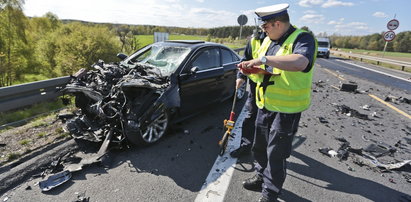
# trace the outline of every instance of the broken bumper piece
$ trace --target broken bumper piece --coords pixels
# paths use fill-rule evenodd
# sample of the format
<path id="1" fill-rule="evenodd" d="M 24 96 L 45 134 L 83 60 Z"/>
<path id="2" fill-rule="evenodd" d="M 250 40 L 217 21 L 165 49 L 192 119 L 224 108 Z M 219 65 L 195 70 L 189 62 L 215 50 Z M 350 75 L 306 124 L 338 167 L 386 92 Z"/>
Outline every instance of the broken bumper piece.
<path id="1" fill-rule="evenodd" d="M 48 178 L 47 180 L 39 182 L 40 189 L 43 191 L 48 191 L 68 181 L 72 176 L 71 172 L 67 171 L 63 171 L 63 172 L 58 173 L 49 177 Z"/>

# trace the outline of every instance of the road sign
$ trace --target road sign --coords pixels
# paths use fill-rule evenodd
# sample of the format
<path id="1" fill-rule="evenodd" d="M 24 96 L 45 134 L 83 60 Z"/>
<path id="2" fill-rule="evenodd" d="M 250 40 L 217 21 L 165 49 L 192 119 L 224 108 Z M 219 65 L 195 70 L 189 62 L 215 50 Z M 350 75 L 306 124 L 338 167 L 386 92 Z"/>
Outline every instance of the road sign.
<path id="1" fill-rule="evenodd" d="M 237 20 L 239 24 L 240 26 L 241 24 L 241 26 L 246 24 L 248 20 L 246 15 L 243 14 L 239 16 Z"/>
<path id="2" fill-rule="evenodd" d="M 390 20 L 387 24 L 387 28 L 390 30 L 394 30 L 398 28 L 399 26 L 399 21 L 395 19 Z"/>
<path id="3" fill-rule="evenodd" d="M 388 31 L 384 33 L 383 36 L 384 40 L 387 42 L 392 41 L 395 37 L 395 33 L 392 31 Z"/>

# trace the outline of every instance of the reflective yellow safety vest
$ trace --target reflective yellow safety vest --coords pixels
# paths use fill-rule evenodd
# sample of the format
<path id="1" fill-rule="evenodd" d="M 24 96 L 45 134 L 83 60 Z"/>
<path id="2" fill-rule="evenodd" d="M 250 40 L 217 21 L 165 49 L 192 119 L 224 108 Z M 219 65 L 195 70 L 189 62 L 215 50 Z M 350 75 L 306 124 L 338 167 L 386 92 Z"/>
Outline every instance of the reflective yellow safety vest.
<path id="1" fill-rule="evenodd" d="M 311 101 L 311 88 L 313 71 L 317 53 L 317 43 L 315 39 L 315 51 L 311 69 L 309 72 L 298 72 L 286 71 L 273 67 L 273 74 L 280 74 L 278 75 L 274 75 L 270 77 L 268 82 L 263 84 L 263 76 L 258 77 L 256 89 L 256 104 L 261 109 L 265 107 L 267 110 L 272 111 L 286 113 L 296 113 L 301 112 L 309 108 Z M 292 54 L 293 43 L 294 43 L 299 34 L 306 31 L 297 28 L 285 41 L 277 53 L 276 56 Z M 269 44 L 263 44 L 260 48 L 259 57 L 265 56 L 269 45 Z M 260 67 L 265 70 L 265 64 Z"/>
<path id="2" fill-rule="evenodd" d="M 253 59 L 258 58 L 260 52 L 264 51 L 264 55 L 268 49 L 271 42 L 271 41 L 268 36 L 266 37 L 265 37 L 262 43 L 261 43 L 259 39 L 256 39 L 254 36 L 251 40 L 252 55 Z M 259 74 L 251 74 L 247 75 L 249 78 L 251 80 L 256 83 L 257 83 L 257 81 L 263 78 L 263 75 Z"/>

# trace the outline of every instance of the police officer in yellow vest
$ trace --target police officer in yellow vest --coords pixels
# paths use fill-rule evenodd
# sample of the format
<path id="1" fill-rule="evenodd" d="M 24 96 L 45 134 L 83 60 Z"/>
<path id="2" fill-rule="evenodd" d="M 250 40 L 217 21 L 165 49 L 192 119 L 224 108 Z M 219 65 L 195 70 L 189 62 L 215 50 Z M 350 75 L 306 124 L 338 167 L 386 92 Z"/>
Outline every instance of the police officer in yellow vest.
<path id="1" fill-rule="evenodd" d="M 242 123 L 242 136 L 241 140 L 240 147 L 230 153 L 231 157 L 237 158 L 249 154 L 251 150 L 254 139 L 255 127 L 255 123 L 257 112 L 257 108 L 255 100 L 255 92 L 256 84 L 251 74 L 249 82 L 250 87 L 250 91 L 246 102 L 244 106 L 247 110 L 244 121 Z M 262 30 L 255 30 L 250 40 L 247 44 L 244 52 L 244 56 L 242 61 L 252 60 L 250 59 L 258 58 L 258 51 L 266 35 Z M 237 90 L 247 79 L 247 76 L 238 71 L 236 83 Z"/>
<path id="2" fill-rule="evenodd" d="M 238 68 L 259 68 L 270 73 L 269 75 L 259 74 L 253 76 L 257 77 L 256 96 L 256 103 L 258 110 L 256 121 L 256 127 L 254 143 L 252 150 L 256 161 L 256 170 L 257 174 L 253 177 L 243 182 L 243 187 L 250 190 L 259 191 L 261 190 L 262 194 L 258 201 L 276 201 L 281 191 L 286 175 L 286 160 L 290 155 L 292 142 L 293 138 L 297 131 L 299 122 L 301 116 L 301 112 L 309 108 L 311 100 L 311 88 L 313 69 L 316 57 L 317 45 L 315 38 L 309 33 L 297 28 L 290 24 L 287 10 L 289 6 L 288 4 L 276 4 L 278 5 L 269 6 L 256 9 L 255 12 L 261 21 L 261 27 L 265 31 L 269 38 L 263 42 L 258 52 L 259 56 L 255 59 L 241 62 Z"/>

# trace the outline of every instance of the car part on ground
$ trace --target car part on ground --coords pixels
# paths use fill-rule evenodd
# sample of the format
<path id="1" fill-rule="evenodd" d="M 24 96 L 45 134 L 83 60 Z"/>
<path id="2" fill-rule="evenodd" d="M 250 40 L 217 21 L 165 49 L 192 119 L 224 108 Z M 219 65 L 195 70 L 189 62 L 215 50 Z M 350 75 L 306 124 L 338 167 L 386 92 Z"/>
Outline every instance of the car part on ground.
<path id="1" fill-rule="evenodd" d="M 72 176 L 71 172 L 67 171 L 64 171 L 57 174 L 51 176 L 46 180 L 39 182 L 40 189 L 43 191 L 48 191 L 68 181 Z"/>

